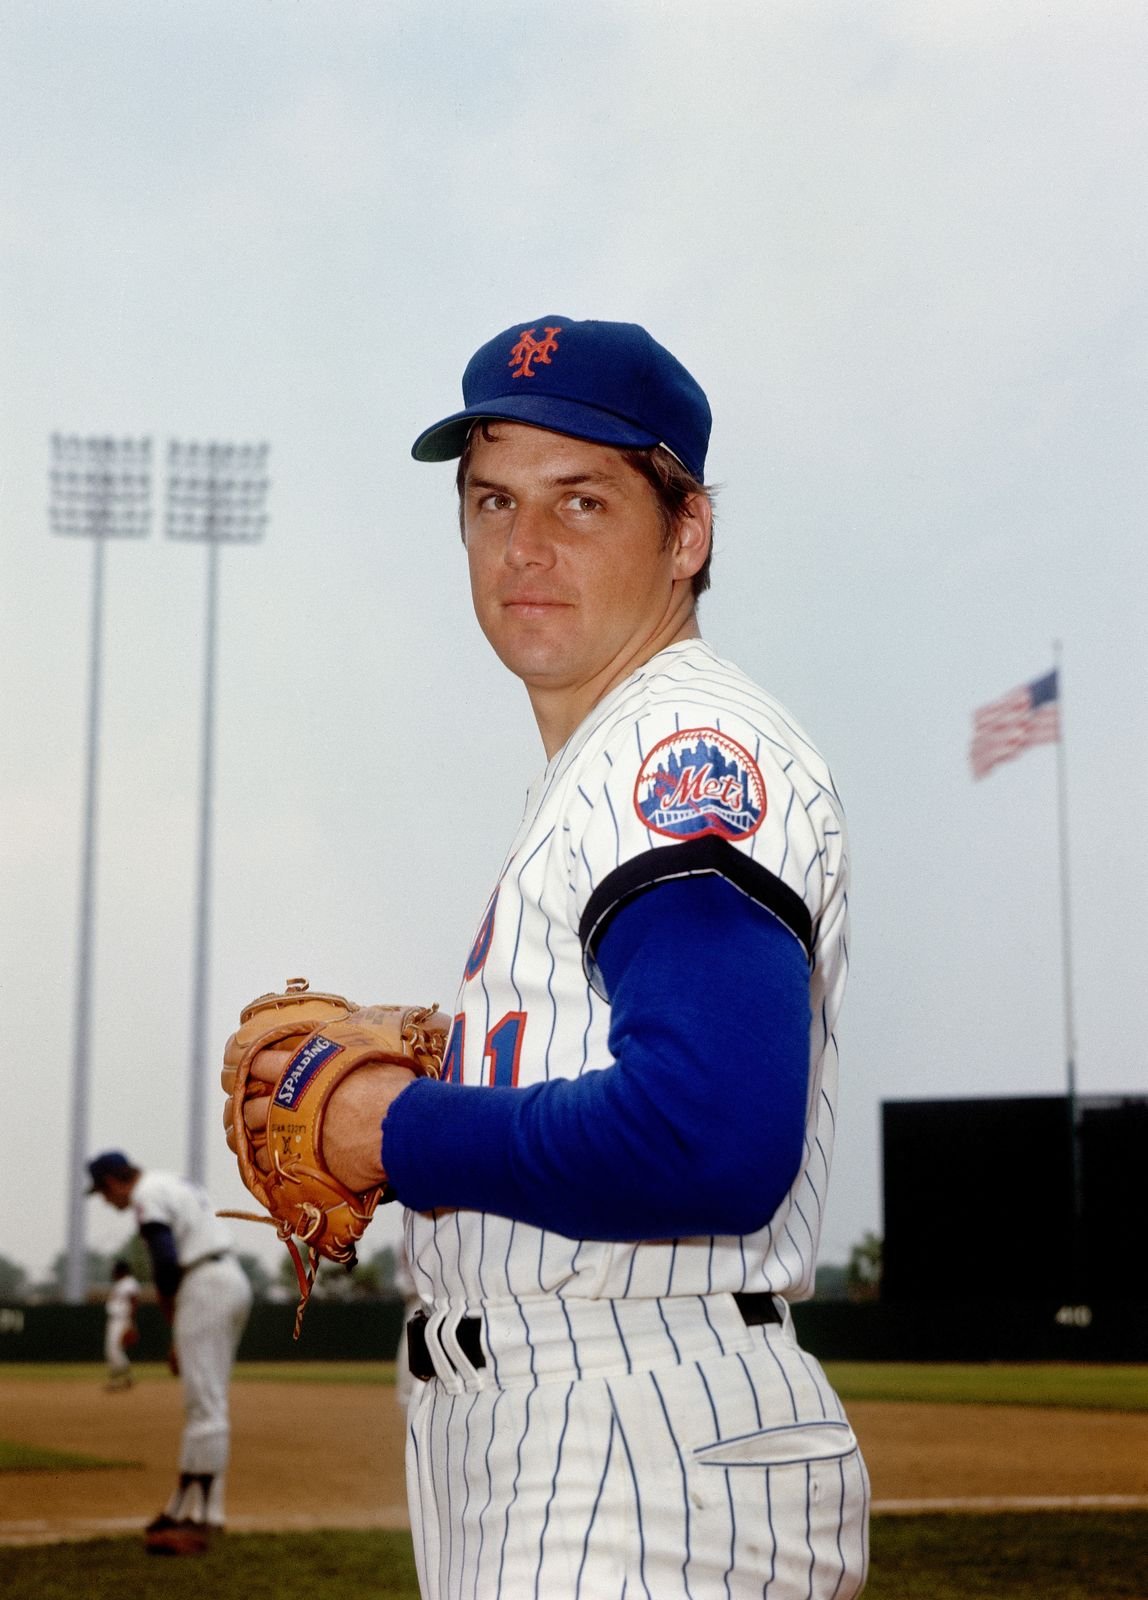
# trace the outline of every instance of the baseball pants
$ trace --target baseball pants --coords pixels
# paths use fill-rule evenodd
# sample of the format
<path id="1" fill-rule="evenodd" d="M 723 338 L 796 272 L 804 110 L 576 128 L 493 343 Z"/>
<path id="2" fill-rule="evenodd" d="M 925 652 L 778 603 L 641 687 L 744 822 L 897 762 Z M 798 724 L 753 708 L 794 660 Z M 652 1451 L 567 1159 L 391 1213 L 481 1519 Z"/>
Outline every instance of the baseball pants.
<path id="1" fill-rule="evenodd" d="M 229 1384 L 234 1358 L 249 1315 L 253 1296 L 247 1277 L 231 1254 L 195 1265 L 183 1279 L 178 1290 L 172 1335 L 182 1378 L 185 1416 L 180 1459 L 180 1472 L 221 1476 L 227 1468 L 230 1441 Z"/>
<path id="2" fill-rule="evenodd" d="M 769 1600 L 850 1600 L 862 1591 L 868 1564 L 868 1478 L 855 1438 L 821 1366 L 797 1345 L 787 1310 L 782 1325 L 746 1328 L 731 1295 L 644 1301 L 544 1300 L 485 1306 L 482 1318 L 483 1366 L 471 1365 L 454 1335 L 458 1314 L 435 1313 L 427 1325 L 427 1346 L 437 1377 L 417 1386 L 408 1428 L 407 1473 L 415 1551 L 423 1600 L 661 1600 L 753 1597 Z"/>

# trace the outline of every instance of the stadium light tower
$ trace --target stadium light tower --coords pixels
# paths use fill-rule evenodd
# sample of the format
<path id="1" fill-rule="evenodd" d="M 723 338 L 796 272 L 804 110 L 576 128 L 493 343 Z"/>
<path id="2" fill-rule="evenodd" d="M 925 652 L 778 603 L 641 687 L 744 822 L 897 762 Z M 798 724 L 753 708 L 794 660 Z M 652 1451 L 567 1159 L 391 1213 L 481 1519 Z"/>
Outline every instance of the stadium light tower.
<path id="1" fill-rule="evenodd" d="M 91 538 L 93 546 L 86 765 L 74 1034 L 69 1181 L 69 1205 L 65 1292 L 68 1303 L 81 1303 L 85 1297 L 87 1269 L 84 1163 L 88 1155 L 88 1132 L 92 971 L 104 574 L 104 546 L 110 538 L 146 538 L 151 526 L 151 440 L 53 434 L 51 438 L 49 520 L 52 533 Z"/>
<path id="2" fill-rule="evenodd" d="M 225 544 L 251 544 L 261 541 L 268 521 L 264 508 L 269 484 L 267 470 L 268 444 L 184 443 L 174 440 L 169 443 L 166 529 L 169 539 L 206 543 L 208 550 L 199 826 L 199 852 L 190 1057 L 187 1176 L 197 1183 L 205 1182 L 205 1156 L 208 982 L 214 767 L 215 669 L 220 547 Z"/>

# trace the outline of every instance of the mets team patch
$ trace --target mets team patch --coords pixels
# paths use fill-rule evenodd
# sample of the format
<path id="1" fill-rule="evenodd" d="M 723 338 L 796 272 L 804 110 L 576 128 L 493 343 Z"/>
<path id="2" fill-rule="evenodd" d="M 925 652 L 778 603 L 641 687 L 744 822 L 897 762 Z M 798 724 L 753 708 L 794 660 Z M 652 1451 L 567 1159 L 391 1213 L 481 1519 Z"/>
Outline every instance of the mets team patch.
<path id="1" fill-rule="evenodd" d="M 650 830 L 679 840 L 714 835 L 732 842 L 747 838 L 759 828 L 766 814 L 766 790 L 759 766 L 742 746 L 713 728 L 682 730 L 658 742 L 645 757 L 635 783 L 634 804 L 640 818 Z"/>
<path id="2" fill-rule="evenodd" d="M 317 1070 L 327 1061 L 343 1051 L 344 1047 L 320 1035 L 316 1035 L 298 1051 L 286 1069 L 277 1088 L 274 1098 L 275 1104 L 289 1110 L 298 1103 Z"/>

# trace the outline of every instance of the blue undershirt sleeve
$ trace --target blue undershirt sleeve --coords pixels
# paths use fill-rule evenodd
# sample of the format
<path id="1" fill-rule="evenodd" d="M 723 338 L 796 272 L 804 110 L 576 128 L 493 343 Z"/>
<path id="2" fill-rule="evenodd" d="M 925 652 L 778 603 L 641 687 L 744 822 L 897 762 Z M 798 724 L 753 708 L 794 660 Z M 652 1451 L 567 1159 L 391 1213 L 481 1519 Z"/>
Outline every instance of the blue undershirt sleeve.
<path id="1" fill-rule="evenodd" d="M 417 1211 L 454 1207 L 491 1212 L 575 1238 L 621 1240 L 750 1233 L 767 1224 L 798 1173 L 803 1143 L 809 1058 L 809 974 L 803 946 L 772 914 L 722 878 L 711 874 L 660 883 L 621 907 L 601 937 L 596 956 L 611 1006 L 609 1067 L 521 1089 L 416 1081 L 395 1100 L 385 1120 L 382 1155 L 389 1181 L 402 1203 Z"/>
<path id="2" fill-rule="evenodd" d="M 158 1221 L 145 1223 L 139 1228 L 148 1248 L 152 1264 L 154 1282 L 159 1293 L 169 1298 L 173 1298 L 183 1277 L 173 1233 L 168 1225 Z"/>

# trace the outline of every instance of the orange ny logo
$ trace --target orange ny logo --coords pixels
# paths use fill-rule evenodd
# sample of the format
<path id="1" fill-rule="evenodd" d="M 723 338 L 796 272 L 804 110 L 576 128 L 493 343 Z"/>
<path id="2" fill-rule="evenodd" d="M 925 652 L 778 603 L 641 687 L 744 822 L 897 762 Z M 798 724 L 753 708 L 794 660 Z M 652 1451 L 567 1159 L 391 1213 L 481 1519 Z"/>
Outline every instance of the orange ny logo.
<path id="1" fill-rule="evenodd" d="M 546 337 L 540 341 L 534 337 L 536 331 L 532 328 L 523 332 L 512 349 L 508 365 L 517 368 L 513 374 L 514 378 L 526 377 L 530 378 L 536 375 L 531 368 L 531 363 L 536 360 L 544 364 L 550 364 L 550 355 L 557 347 L 557 335 L 562 331 L 561 327 L 546 327 Z"/>

